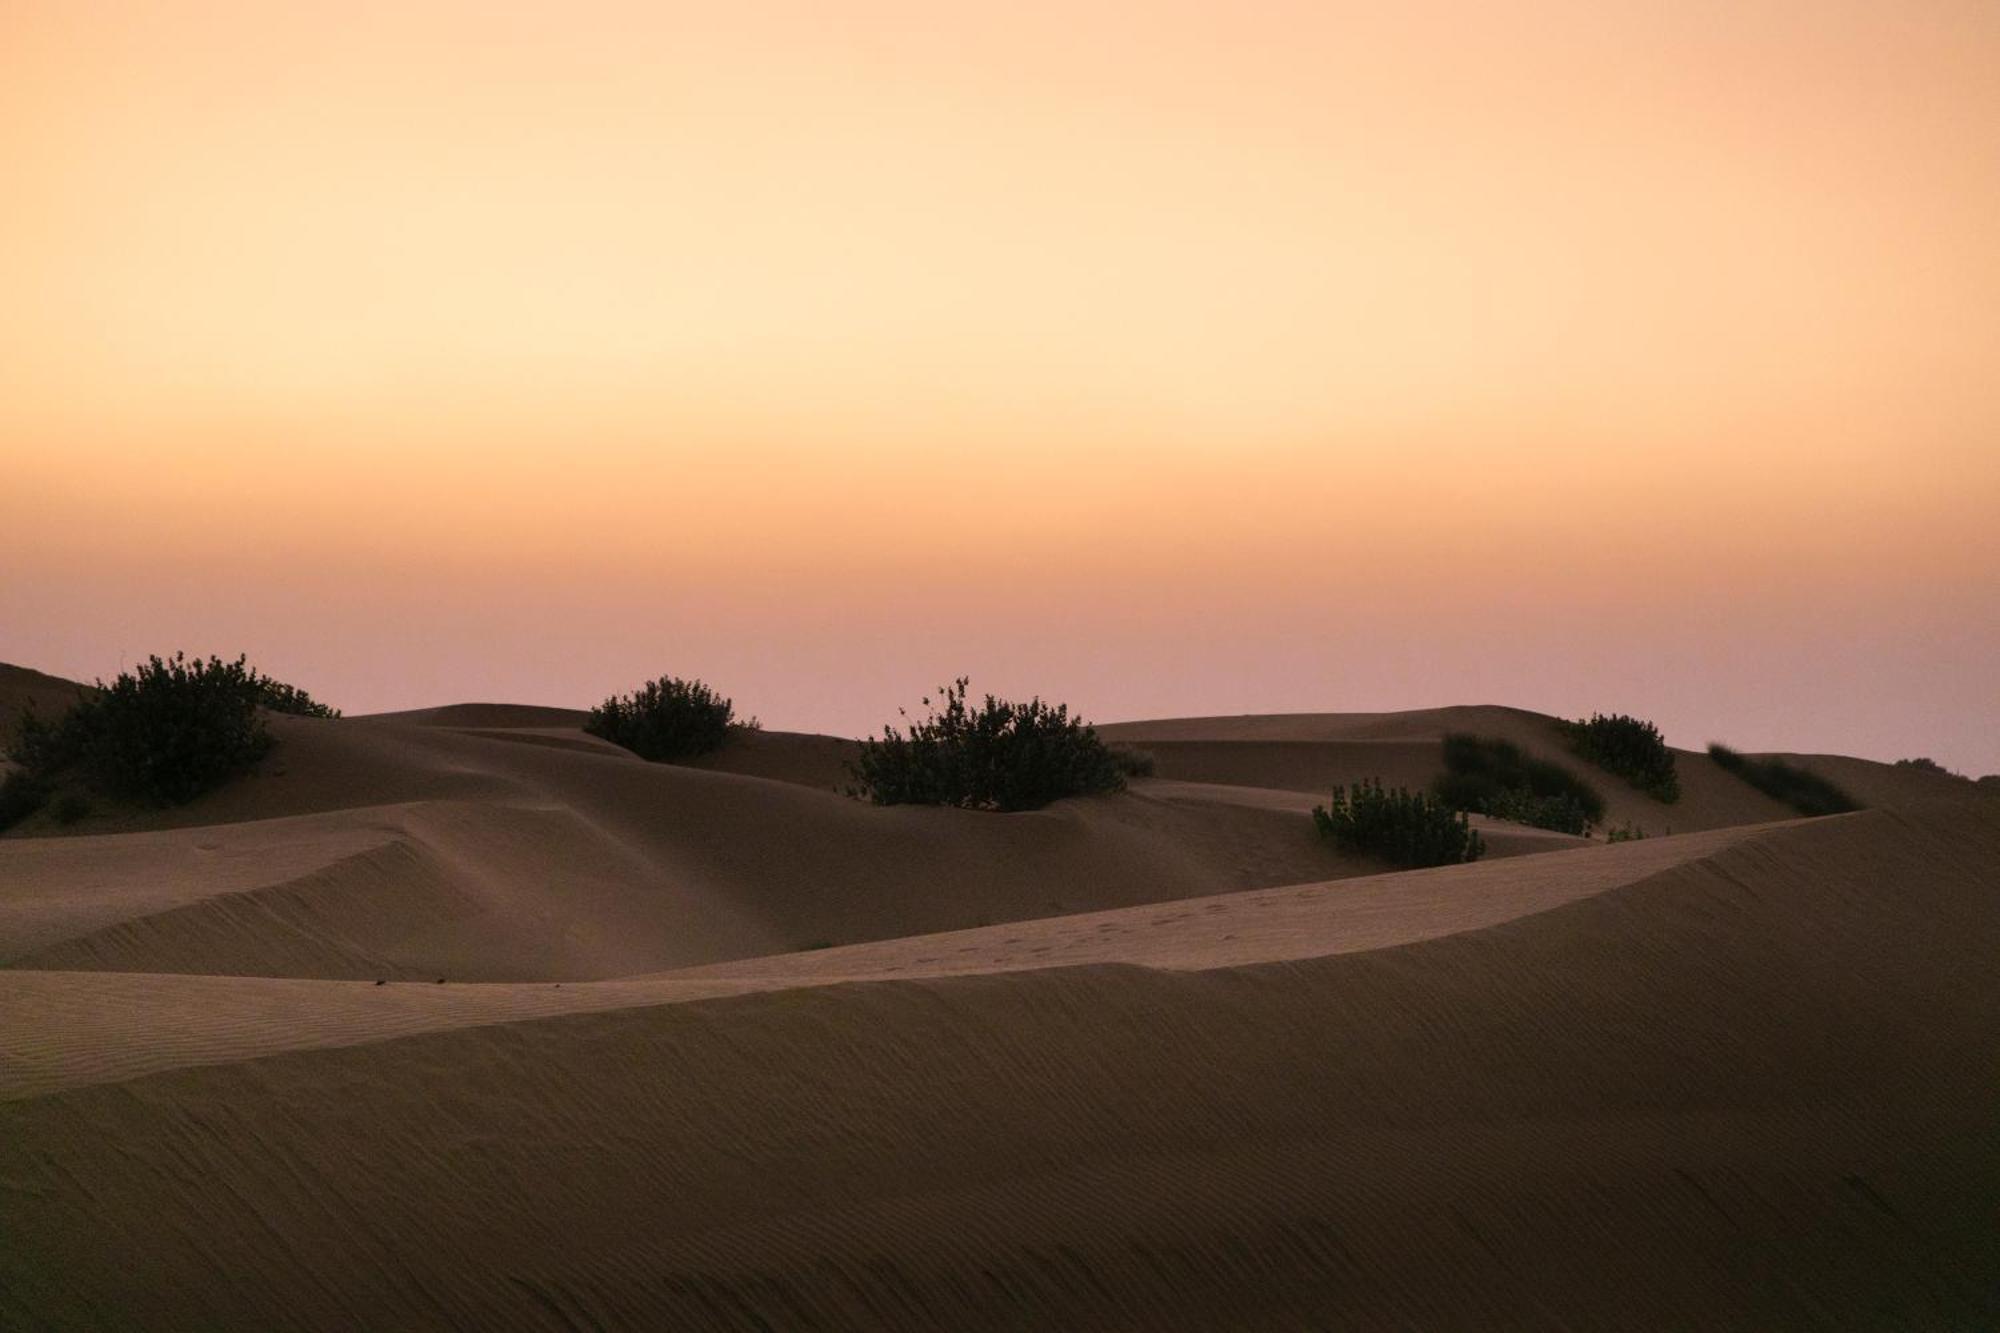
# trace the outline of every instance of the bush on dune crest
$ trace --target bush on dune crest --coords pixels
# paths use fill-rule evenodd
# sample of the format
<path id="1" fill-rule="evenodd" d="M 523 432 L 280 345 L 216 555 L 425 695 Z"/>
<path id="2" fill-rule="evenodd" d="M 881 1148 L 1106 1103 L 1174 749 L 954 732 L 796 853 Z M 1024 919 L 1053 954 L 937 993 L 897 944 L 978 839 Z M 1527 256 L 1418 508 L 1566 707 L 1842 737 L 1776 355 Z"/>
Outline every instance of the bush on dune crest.
<path id="1" fill-rule="evenodd" d="M 1006 812 L 1033 810 L 1065 797 L 1120 791 L 1124 785 L 1118 760 L 1087 723 L 1071 715 L 1066 704 L 1049 705 L 1037 698 L 1014 704 L 987 695 L 977 708 L 967 703 L 968 678 L 961 677 L 949 687 L 940 687 L 940 703 L 926 719 L 912 724 L 907 735 L 888 726 L 880 739 L 863 740 L 859 757 L 849 768 L 856 781 L 849 793 L 878 805 L 921 804 Z"/>
<path id="2" fill-rule="evenodd" d="M 1680 794 L 1674 756 L 1654 724 L 1625 714 L 1594 714 L 1587 720 L 1559 724 L 1572 751 L 1592 764 L 1626 780 L 1637 789 L 1664 803 L 1676 803 Z"/>
<path id="3" fill-rule="evenodd" d="M 1332 837 L 1343 849 L 1379 856 L 1403 867 L 1417 868 L 1475 861 L 1484 852 L 1484 843 L 1465 814 L 1432 797 L 1401 788 L 1385 789 L 1379 780 L 1364 780 L 1352 788 L 1334 787 L 1329 805 L 1313 808 L 1314 824 L 1323 837 Z"/>
<path id="4" fill-rule="evenodd" d="M 700 681 L 665 676 L 646 683 L 629 695 L 613 695 L 591 711 L 582 729 L 653 762 L 675 762 L 709 753 L 723 745 L 734 722 L 733 703 Z"/>
<path id="5" fill-rule="evenodd" d="M 139 667 L 95 688 L 55 721 L 45 721 L 31 709 L 22 719 L 15 756 L 25 771 L 10 776 L 0 810 L 18 822 L 69 780 L 112 797 L 155 805 L 181 805 L 249 769 L 273 744 L 259 715 L 261 708 L 321 718 L 339 716 L 303 691 L 260 674 L 240 656 L 234 662 L 175 654 L 170 660 L 154 655 Z M 62 803 L 63 822 L 72 822 L 88 811 L 88 803 L 73 795 Z"/>
<path id="6" fill-rule="evenodd" d="M 1596 790 L 1555 763 L 1530 757 L 1509 741 L 1456 733 L 1444 737 L 1443 747 L 1447 771 L 1433 782 L 1433 794 L 1451 809 L 1474 812 L 1532 826 L 1581 835 L 1605 816 L 1604 800 Z"/>
<path id="7" fill-rule="evenodd" d="M 1860 810 L 1862 806 L 1837 785 L 1807 770 L 1777 759 L 1754 759 L 1719 743 L 1709 745 L 1709 755 L 1716 763 L 1767 795 L 1790 806 L 1802 815 L 1814 817 Z"/>

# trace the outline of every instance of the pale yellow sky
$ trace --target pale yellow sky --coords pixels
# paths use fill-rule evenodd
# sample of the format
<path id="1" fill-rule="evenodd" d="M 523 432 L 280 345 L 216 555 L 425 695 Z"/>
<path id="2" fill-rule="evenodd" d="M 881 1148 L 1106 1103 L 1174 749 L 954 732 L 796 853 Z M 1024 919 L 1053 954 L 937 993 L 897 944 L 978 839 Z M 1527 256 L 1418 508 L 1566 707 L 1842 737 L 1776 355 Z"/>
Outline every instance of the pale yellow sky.
<path id="1" fill-rule="evenodd" d="M 0 2 L 0 501 L 10 573 L 0 590 L 0 658 L 89 675 L 153 649 L 241 650 L 356 709 L 490 694 L 578 703 L 660 671 L 707 674 L 778 726 L 868 727 L 945 674 L 1070 696 L 1097 716 L 1502 701 L 1563 711 L 1652 710 L 1678 742 L 1909 752 L 2000 770 L 2000 59 L 2000 9 L 1988 3 L 1087 4 L 97 4 Z"/>

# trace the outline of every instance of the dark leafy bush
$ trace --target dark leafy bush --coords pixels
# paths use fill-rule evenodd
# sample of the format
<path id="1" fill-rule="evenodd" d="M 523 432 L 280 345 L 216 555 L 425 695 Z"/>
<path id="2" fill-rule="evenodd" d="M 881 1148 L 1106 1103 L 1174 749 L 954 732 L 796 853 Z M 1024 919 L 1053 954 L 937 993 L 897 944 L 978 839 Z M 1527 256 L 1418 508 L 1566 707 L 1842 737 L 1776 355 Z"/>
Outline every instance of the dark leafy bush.
<path id="1" fill-rule="evenodd" d="M 1607 831 L 1607 842 L 1614 843 L 1641 840 L 1645 839 L 1647 835 L 1642 828 L 1629 822 L 1623 826 L 1611 828 Z"/>
<path id="2" fill-rule="evenodd" d="M 23 722 L 16 756 L 42 781 L 73 773 L 91 788 L 122 798 L 161 805 L 183 804 L 253 766 L 272 744 L 258 713 L 266 681 L 240 658 L 230 663 L 215 657 L 190 660 L 178 653 L 170 660 L 156 656 L 84 697 L 56 722 L 47 723 L 31 713 Z"/>
<path id="3" fill-rule="evenodd" d="M 1447 772 L 1433 781 L 1432 793 L 1452 809 L 1474 812 L 1580 835 L 1604 817 L 1604 800 L 1595 789 L 1558 764 L 1528 756 L 1510 741 L 1456 733 L 1446 736 L 1443 746 Z"/>
<path id="4" fill-rule="evenodd" d="M 719 748 L 727 737 L 734 717 L 732 701 L 718 695 L 701 681 L 664 677 L 648 682 L 630 695 L 613 695 L 591 711 L 583 730 L 631 751 L 652 762 L 669 762 L 696 757 Z"/>
<path id="5" fill-rule="evenodd" d="M 1863 807 L 1834 783 L 1807 770 L 1777 759 L 1753 759 L 1716 742 L 1709 746 L 1709 754 L 1715 762 L 1765 794 L 1790 806 L 1805 816 L 1819 816 L 1849 812 Z"/>
<path id="6" fill-rule="evenodd" d="M 1329 805 L 1314 807 L 1313 819 L 1321 836 L 1333 838 L 1343 849 L 1379 856 L 1403 867 L 1425 867 L 1474 861 L 1485 851 L 1480 835 L 1470 828 L 1468 816 L 1425 794 L 1401 788 L 1385 789 L 1377 779 L 1358 782 L 1353 788 L 1334 787 Z"/>
<path id="7" fill-rule="evenodd" d="M 52 805 L 52 814 L 57 823 L 65 826 L 73 824 L 88 816 L 92 810 L 91 802 L 80 792 L 70 791 L 58 796 Z"/>
<path id="8" fill-rule="evenodd" d="M 1529 826 L 1581 836 L 1586 835 L 1593 822 L 1574 796 L 1568 794 L 1554 795 L 1538 795 L 1524 789 L 1508 788 L 1486 797 L 1483 812 L 1491 817 Z"/>
<path id="9" fill-rule="evenodd" d="M 1156 758 L 1151 752 L 1133 747 L 1120 745 L 1110 745 L 1108 749 L 1112 761 L 1120 773 L 1129 778 L 1152 777 L 1156 771 Z"/>
<path id="10" fill-rule="evenodd" d="M 50 784 L 23 769 L 13 769 L 0 779 L 0 831 L 4 831 L 35 813 L 47 802 L 51 794 Z"/>
<path id="11" fill-rule="evenodd" d="M 988 694 L 976 709 L 967 703 L 968 679 L 961 677 L 950 687 L 940 687 L 940 703 L 924 720 L 911 724 L 908 734 L 887 726 L 881 738 L 865 740 L 850 770 L 856 782 L 849 792 L 879 805 L 922 804 L 1007 812 L 1037 809 L 1065 797 L 1117 791 L 1125 786 L 1117 761 L 1092 728 L 1069 712 L 1066 704 L 1050 705 L 1035 697 L 1024 703 L 1009 703 Z"/>
<path id="12" fill-rule="evenodd" d="M 1620 777 L 1639 790 L 1667 804 L 1677 801 L 1680 794 L 1674 756 L 1654 724 L 1628 715 L 1595 714 L 1586 721 L 1562 722 L 1561 727 L 1572 751 L 1589 762 Z"/>
<path id="13" fill-rule="evenodd" d="M 261 707 L 273 712 L 290 715 L 326 719 L 335 719 L 341 716 L 340 711 L 315 700 L 305 691 L 289 684 L 266 677 L 258 677 L 258 702 Z"/>

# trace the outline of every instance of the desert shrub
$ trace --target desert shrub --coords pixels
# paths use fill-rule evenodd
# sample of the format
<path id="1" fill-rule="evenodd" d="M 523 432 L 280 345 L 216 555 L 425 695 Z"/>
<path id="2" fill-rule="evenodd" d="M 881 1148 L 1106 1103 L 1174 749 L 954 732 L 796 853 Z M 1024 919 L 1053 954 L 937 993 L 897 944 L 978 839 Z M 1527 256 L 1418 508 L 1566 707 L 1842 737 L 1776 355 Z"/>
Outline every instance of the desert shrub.
<path id="1" fill-rule="evenodd" d="M 1916 770 L 1969 783 L 1972 779 L 1949 769 L 1926 756 L 1896 760 L 1893 767 Z"/>
<path id="2" fill-rule="evenodd" d="M 314 700 L 307 692 L 292 685 L 265 677 L 258 677 L 258 704 L 269 711 L 288 715 L 337 720 L 341 715 L 339 710 Z"/>
<path id="3" fill-rule="evenodd" d="M 215 657 L 190 660 L 178 652 L 171 660 L 156 656 L 81 699 L 57 722 L 45 725 L 38 718 L 24 724 L 20 758 L 41 778 L 74 769 L 88 786 L 118 797 L 162 805 L 183 804 L 252 766 L 272 744 L 258 715 L 264 680 L 240 658 L 230 663 Z"/>
<path id="4" fill-rule="evenodd" d="M 1433 782 L 1432 793 L 1452 808 L 1579 834 L 1604 817 L 1604 802 L 1598 791 L 1557 764 L 1529 756 L 1509 741 L 1456 733 L 1446 736 L 1443 746 L 1447 771 Z"/>
<path id="5" fill-rule="evenodd" d="M 1591 763 L 1626 780 L 1637 789 L 1667 804 L 1677 801 L 1680 794 L 1674 756 L 1654 724 L 1623 714 L 1593 714 L 1588 720 L 1560 723 L 1571 751 Z"/>
<path id="6" fill-rule="evenodd" d="M 1629 822 L 1622 826 L 1607 829 L 1607 842 L 1614 843 L 1646 839 L 1647 835 L 1642 828 Z"/>
<path id="7" fill-rule="evenodd" d="M 1482 812 L 1494 818 L 1529 826 L 1581 836 L 1587 833 L 1593 822 L 1574 796 L 1569 794 L 1541 795 L 1520 788 L 1506 788 L 1487 797 Z"/>
<path id="8" fill-rule="evenodd" d="M 648 682 L 629 695 L 613 695 L 591 711 L 582 729 L 655 762 L 671 762 L 698 756 L 718 749 L 727 737 L 733 718 L 733 702 L 718 695 L 701 681 L 664 677 Z"/>
<path id="9" fill-rule="evenodd" d="M 88 816 L 92 810 L 91 802 L 80 792 L 70 791 L 58 796 L 52 806 L 52 814 L 57 823 L 65 826 L 73 824 Z"/>
<path id="10" fill-rule="evenodd" d="M 1121 774 L 1128 778 L 1154 777 L 1157 767 L 1156 758 L 1151 752 L 1133 747 L 1120 745 L 1109 745 L 1108 749 L 1112 762 Z"/>
<path id="11" fill-rule="evenodd" d="M 13 769 L 0 778 L 0 832 L 10 828 L 36 812 L 47 802 L 51 793 L 49 783 L 24 769 Z"/>
<path id="12" fill-rule="evenodd" d="M 1064 797 L 1118 791 L 1125 785 L 1112 752 L 1083 720 L 1070 714 L 1066 704 L 1049 705 L 1037 698 L 1014 704 L 987 694 L 977 708 L 967 703 L 968 678 L 961 677 L 949 687 L 940 687 L 938 706 L 927 696 L 922 702 L 933 711 L 905 733 L 887 726 L 879 739 L 864 740 L 850 771 L 855 781 L 849 792 L 879 805 L 922 804 L 1007 812 L 1037 809 Z"/>
<path id="13" fill-rule="evenodd" d="M 1484 852 L 1484 843 L 1465 814 L 1421 792 L 1413 793 L 1403 788 L 1385 789 L 1378 779 L 1359 782 L 1352 788 L 1334 787 L 1329 805 L 1314 807 L 1313 820 L 1322 837 L 1331 837 L 1343 849 L 1379 856 L 1403 867 L 1424 867 L 1474 861 Z"/>
<path id="14" fill-rule="evenodd" d="M 1834 783 L 1807 770 L 1777 759 L 1754 759 L 1718 743 L 1709 745 L 1709 754 L 1715 762 L 1765 794 L 1790 806 L 1805 816 L 1819 816 L 1848 812 L 1862 808 L 1860 804 Z"/>

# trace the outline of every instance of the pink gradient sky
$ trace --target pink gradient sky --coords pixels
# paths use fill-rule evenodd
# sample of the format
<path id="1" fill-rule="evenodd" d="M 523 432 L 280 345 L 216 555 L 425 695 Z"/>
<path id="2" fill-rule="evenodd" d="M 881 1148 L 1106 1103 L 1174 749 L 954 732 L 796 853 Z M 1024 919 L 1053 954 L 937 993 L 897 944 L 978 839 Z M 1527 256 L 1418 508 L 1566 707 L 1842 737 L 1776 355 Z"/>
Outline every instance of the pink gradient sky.
<path id="1" fill-rule="evenodd" d="M 851 733 L 877 726 L 942 678 L 1065 698 L 1098 720 L 1194 713 L 1372 710 L 1465 701 L 1652 716 L 1676 743 L 1931 757 L 1976 774 L 2000 763 L 2000 11 L 1987 3 L 1075 4 L 358 4 L 0 4 L 0 659 L 89 678 L 153 651 L 240 652 L 353 712 L 480 698 L 582 705 L 662 671 L 704 676 L 773 726 Z"/>

